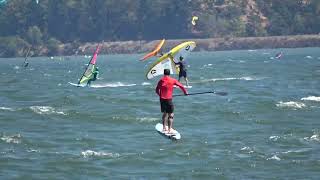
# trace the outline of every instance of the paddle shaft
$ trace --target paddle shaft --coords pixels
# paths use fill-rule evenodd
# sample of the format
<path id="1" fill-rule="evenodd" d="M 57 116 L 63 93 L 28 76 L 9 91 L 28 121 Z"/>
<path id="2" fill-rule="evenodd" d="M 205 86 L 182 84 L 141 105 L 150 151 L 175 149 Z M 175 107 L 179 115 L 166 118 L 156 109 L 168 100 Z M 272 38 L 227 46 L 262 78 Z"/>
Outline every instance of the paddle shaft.
<path id="1" fill-rule="evenodd" d="M 211 91 L 207 91 L 205 92 L 191 93 L 187 94 L 188 96 L 193 95 L 206 94 L 213 93 L 214 94 L 225 95 L 228 93 L 222 92 L 217 92 Z M 187 96 L 183 94 L 180 95 L 173 95 L 174 97 L 179 96 Z"/>

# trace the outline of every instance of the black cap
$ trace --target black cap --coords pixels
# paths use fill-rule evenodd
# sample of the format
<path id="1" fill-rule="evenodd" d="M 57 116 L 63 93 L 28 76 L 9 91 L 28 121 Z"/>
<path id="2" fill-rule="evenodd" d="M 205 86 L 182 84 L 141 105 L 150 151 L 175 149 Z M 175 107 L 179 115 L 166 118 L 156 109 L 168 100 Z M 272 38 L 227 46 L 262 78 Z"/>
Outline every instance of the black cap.
<path id="1" fill-rule="evenodd" d="M 164 69 L 164 75 L 170 75 L 170 69 Z"/>

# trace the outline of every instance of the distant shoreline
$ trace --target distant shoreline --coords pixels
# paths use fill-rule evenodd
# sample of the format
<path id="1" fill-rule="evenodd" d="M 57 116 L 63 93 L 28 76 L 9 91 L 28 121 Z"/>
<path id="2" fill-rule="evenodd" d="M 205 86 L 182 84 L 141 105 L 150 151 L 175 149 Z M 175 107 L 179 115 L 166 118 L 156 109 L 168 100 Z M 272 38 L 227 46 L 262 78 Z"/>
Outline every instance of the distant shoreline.
<path id="1" fill-rule="evenodd" d="M 289 48 L 312 47 L 320 47 L 320 35 L 298 35 L 296 36 L 282 36 L 260 37 L 239 37 L 221 38 L 199 39 L 186 39 L 166 40 L 166 41 L 162 50 L 166 52 L 172 48 L 180 43 L 187 41 L 194 41 L 198 44 L 194 51 L 212 51 L 235 50 L 260 49 Z M 150 52 L 159 41 L 160 40 L 147 41 L 141 40 L 143 41 L 130 41 L 108 42 L 104 42 L 101 49 L 100 54 L 123 54 L 142 53 Z M 91 54 L 98 43 L 84 43 L 76 49 L 71 49 L 67 47 L 73 44 L 64 44 L 60 49 L 59 55 L 86 55 Z M 68 52 L 64 50 L 69 49 Z"/>
<path id="2" fill-rule="evenodd" d="M 166 41 L 162 50 L 165 52 L 169 50 L 180 43 L 186 41 L 194 41 L 198 44 L 194 51 L 212 51 L 235 50 L 260 49 L 288 48 L 315 47 L 320 47 L 320 34 L 316 35 L 307 35 L 285 36 L 254 37 L 228 37 L 220 38 L 198 39 L 176 39 L 166 40 Z M 151 41 L 142 40 L 140 41 L 128 41 L 106 42 L 102 43 L 102 47 L 99 54 L 123 54 L 144 53 L 148 52 L 152 50 L 159 40 L 155 40 Z M 98 43 L 67 43 L 65 44 L 60 44 L 54 56 L 61 56 L 84 55 L 91 55 Z M 49 56 L 47 47 L 43 46 L 36 48 L 37 50 L 31 53 L 33 57 L 38 56 Z M 22 52 L 21 57 L 25 56 Z"/>

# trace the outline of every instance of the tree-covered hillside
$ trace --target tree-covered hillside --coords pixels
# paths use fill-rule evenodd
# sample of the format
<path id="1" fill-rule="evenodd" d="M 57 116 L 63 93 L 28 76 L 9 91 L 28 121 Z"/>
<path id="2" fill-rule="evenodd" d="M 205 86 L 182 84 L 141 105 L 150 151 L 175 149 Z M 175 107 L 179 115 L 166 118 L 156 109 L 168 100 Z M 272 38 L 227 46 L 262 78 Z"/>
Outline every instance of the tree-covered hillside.
<path id="1" fill-rule="evenodd" d="M 17 53 L 16 49 L 27 46 L 39 47 L 44 46 L 48 47 L 50 53 L 54 54 L 58 44 L 70 42 L 76 43 L 106 41 L 133 40 L 151 40 L 164 38 L 169 39 L 196 38 L 229 37 L 266 36 L 308 34 L 317 34 L 320 30 L 320 0 L 314 0 L 37 0 L 2 0 L 0 6 L 0 57 L 3 49 L 6 49 L 5 54 L 13 56 Z M 194 15 L 198 17 L 196 24 L 192 25 L 191 20 Z"/>

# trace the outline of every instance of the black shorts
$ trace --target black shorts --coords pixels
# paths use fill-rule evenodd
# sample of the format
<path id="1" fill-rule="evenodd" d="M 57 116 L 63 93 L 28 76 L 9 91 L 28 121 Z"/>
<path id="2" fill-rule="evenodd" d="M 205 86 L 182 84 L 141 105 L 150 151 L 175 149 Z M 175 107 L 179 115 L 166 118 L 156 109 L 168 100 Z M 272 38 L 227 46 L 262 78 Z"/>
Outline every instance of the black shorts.
<path id="1" fill-rule="evenodd" d="M 187 72 L 185 71 L 180 71 L 179 74 L 179 78 L 183 77 L 186 78 L 187 78 Z"/>
<path id="2" fill-rule="evenodd" d="M 161 112 L 165 113 L 163 112 L 168 113 L 173 113 L 174 109 L 174 106 L 172 102 L 172 99 L 160 99 L 161 111 Z"/>

